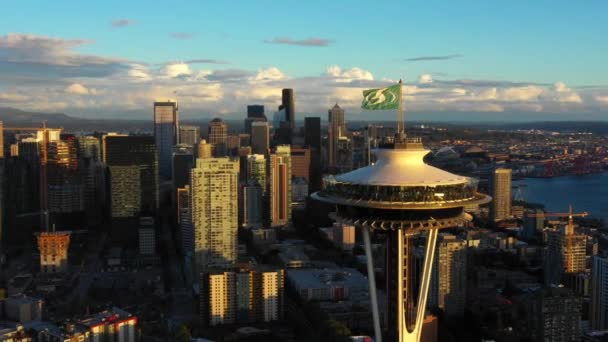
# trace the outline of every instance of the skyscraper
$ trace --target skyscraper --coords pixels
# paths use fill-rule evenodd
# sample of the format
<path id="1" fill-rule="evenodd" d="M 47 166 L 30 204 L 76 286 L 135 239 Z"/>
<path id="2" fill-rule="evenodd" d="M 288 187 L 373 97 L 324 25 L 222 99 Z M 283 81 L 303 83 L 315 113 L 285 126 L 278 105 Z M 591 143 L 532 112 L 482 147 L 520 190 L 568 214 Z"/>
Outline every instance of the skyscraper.
<path id="1" fill-rule="evenodd" d="M 429 304 L 434 305 L 442 309 L 449 316 L 453 315 L 460 316 L 464 315 L 466 295 L 467 269 L 466 241 L 462 240 L 451 234 L 441 234 L 439 238 L 437 254 L 435 262 L 436 266 L 433 273 L 433 277 L 429 299 Z"/>
<path id="2" fill-rule="evenodd" d="M 570 289 L 563 287 L 551 287 L 539 291 L 536 295 L 536 298 L 529 303 L 532 307 L 530 314 L 530 318 L 534 325 L 533 332 L 535 336 L 529 336 L 536 341 L 555 341 L 559 342 L 574 341 L 579 341 L 581 330 L 580 324 L 582 308 L 582 298 L 574 295 Z"/>
<path id="3" fill-rule="evenodd" d="M 574 230 L 574 225 L 571 218 L 565 227 L 547 232 L 547 246 L 544 259 L 544 275 L 546 285 L 556 285 L 564 283 L 564 274 L 569 274 L 569 275 L 586 271 L 586 247 L 587 237 L 583 234 L 576 234 Z"/>
<path id="4" fill-rule="evenodd" d="M 267 168 L 265 155 L 261 154 L 253 154 L 247 156 L 246 161 L 246 168 L 245 172 L 246 174 L 245 183 L 252 184 L 256 184 L 262 187 L 264 193 L 266 192 L 267 180 Z"/>
<path id="5" fill-rule="evenodd" d="M 190 176 L 190 171 L 194 164 L 193 145 L 181 144 L 173 147 L 172 162 L 172 178 L 174 190 L 181 188 L 189 184 Z"/>
<path id="6" fill-rule="evenodd" d="M 532 211 L 527 211 L 524 213 L 523 224 L 523 236 L 530 239 L 534 237 L 541 232 L 544 227 L 544 223 L 545 219 L 543 213 L 545 212 L 541 209 L 537 209 Z M 533 217 L 530 213 L 535 214 Z"/>
<path id="7" fill-rule="evenodd" d="M 273 227 L 287 226 L 291 220 L 291 201 L 292 197 L 291 190 L 291 154 L 289 145 L 280 145 L 275 148 L 275 152 L 270 155 L 268 170 L 268 175 L 269 191 L 268 195 L 270 200 L 270 225 Z"/>
<path id="8" fill-rule="evenodd" d="M 273 118 L 273 127 L 275 134 L 275 141 L 279 144 L 291 145 L 293 137 L 292 135 L 295 128 L 295 102 L 293 89 L 282 89 L 282 102 L 277 113 L 275 113 L 275 118 Z"/>
<path id="9" fill-rule="evenodd" d="M 159 167 L 159 173 L 162 179 L 171 179 L 171 162 L 173 145 L 177 144 L 179 140 L 179 132 L 178 128 L 179 124 L 178 109 L 178 103 L 174 100 L 168 100 L 166 101 L 158 101 L 154 102 L 154 131 L 156 147 L 158 155 Z"/>
<path id="10" fill-rule="evenodd" d="M 309 194 L 321 190 L 321 119 L 318 117 L 305 117 L 305 145 L 309 146 L 311 153 L 309 189 Z"/>
<path id="11" fill-rule="evenodd" d="M 596 255 L 593 259 L 591 285 L 591 296 L 590 300 L 591 304 L 590 311 L 590 320 L 591 328 L 595 330 L 608 330 L 608 256 L 601 257 Z"/>
<path id="12" fill-rule="evenodd" d="M 216 118 L 209 122 L 208 129 L 208 143 L 214 145 L 214 157 L 223 157 L 227 155 L 227 143 L 228 129 L 227 125 L 221 118 Z"/>
<path id="13" fill-rule="evenodd" d="M 346 128 L 344 114 L 344 110 L 336 103 L 328 112 L 328 166 L 331 168 L 338 168 L 339 166 L 338 147 L 339 141 L 341 137 L 346 135 Z"/>
<path id="14" fill-rule="evenodd" d="M 279 108 L 279 110 L 285 109 L 285 121 L 289 124 L 287 125 L 292 132 L 295 127 L 295 100 L 294 93 L 293 89 L 282 89 L 282 103 Z"/>
<path id="15" fill-rule="evenodd" d="M 491 206 L 491 216 L 494 221 L 500 221 L 509 218 L 511 214 L 511 189 L 512 169 L 496 169 L 490 178 L 490 185 L 491 195 L 493 199 Z"/>
<path id="16" fill-rule="evenodd" d="M 201 137 L 200 134 L 200 129 L 198 126 L 188 125 L 179 125 L 179 144 L 194 146 L 197 144 Z"/>
<path id="17" fill-rule="evenodd" d="M 194 233 L 191 221 L 190 200 L 190 186 L 186 184 L 186 186 L 177 190 L 177 219 L 179 226 L 179 245 L 182 256 L 188 256 L 192 257 L 194 252 Z"/>
<path id="18" fill-rule="evenodd" d="M 263 226 L 264 192 L 262 186 L 256 183 L 253 182 L 246 184 L 242 187 L 242 193 L 241 218 L 242 216 L 241 223 L 242 227 L 247 228 L 260 228 Z"/>
<path id="19" fill-rule="evenodd" d="M 202 270 L 214 268 L 230 268 L 236 264 L 237 252 L 238 206 L 238 178 L 239 164 L 226 158 L 212 158 L 202 159 L 198 158 L 196 162 L 196 166 L 191 173 L 190 207 L 192 216 L 191 220 L 194 232 L 195 264 L 198 272 Z"/>
<path id="20" fill-rule="evenodd" d="M 311 159 L 311 152 L 310 148 L 302 147 L 292 147 L 291 150 L 292 176 L 292 178 L 302 178 L 308 183 L 310 179 Z"/>
<path id="21" fill-rule="evenodd" d="M 320 150 L 321 148 L 321 119 L 318 117 L 305 117 L 305 125 L 304 129 L 305 133 L 305 144 L 313 149 Z"/>
<path id="22" fill-rule="evenodd" d="M 269 127 L 267 121 L 259 121 L 257 122 L 253 122 L 251 126 L 251 145 L 252 153 L 257 154 L 268 154 L 270 146 L 269 137 Z"/>
<path id="23" fill-rule="evenodd" d="M 158 207 L 159 199 L 159 191 L 158 158 L 154 137 L 146 136 L 107 136 L 105 140 L 106 162 L 110 178 L 111 216 L 114 221 L 124 221 L 132 230 L 133 236 L 131 236 L 134 240 L 136 233 L 134 220 L 141 212 L 154 213 Z M 121 238 L 128 239 L 130 235 L 114 226 L 117 234 L 125 234 Z"/>
<path id="24" fill-rule="evenodd" d="M 248 105 L 247 108 L 247 117 L 250 118 L 258 118 L 266 120 L 265 112 L 264 110 L 264 106 L 262 105 Z"/>
<path id="25" fill-rule="evenodd" d="M 48 163 L 47 164 L 48 208 L 51 213 L 66 214 L 80 212 L 84 212 L 84 195 L 81 175 L 78 171 L 78 152 L 77 141 L 74 135 L 68 134 L 61 134 L 60 139 L 49 142 L 47 146 Z"/>
<path id="26" fill-rule="evenodd" d="M 247 116 L 244 122 L 244 132 L 247 134 L 252 134 L 251 130 L 253 122 L 268 122 L 264 112 L 264 105 L 247 105 Z"/>

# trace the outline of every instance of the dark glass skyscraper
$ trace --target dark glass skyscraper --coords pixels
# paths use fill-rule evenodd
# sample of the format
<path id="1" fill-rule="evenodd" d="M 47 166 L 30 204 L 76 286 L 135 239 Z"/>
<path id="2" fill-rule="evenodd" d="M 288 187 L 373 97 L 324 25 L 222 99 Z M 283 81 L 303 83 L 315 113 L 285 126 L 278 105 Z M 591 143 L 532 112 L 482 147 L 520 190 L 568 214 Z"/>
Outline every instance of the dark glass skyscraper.
<path id="1" fill-rule="evenodd" d="M 247 117 L 250 118 L 260 118 L 266 120 L 266 117 L 264 111 L 264 106 L 262 105 L 248 105 L 247 108 Z"/>
<path id="2" fill-rule="evenodd" d="M 310 148 L 310 167 L 309 194 L 320 190 L 322 181 L 321 176 L 321 119 L 318 117 L 306 117 L 305 120 L 304 132 L 305 136 L 305 145 Z"/>
<path id="3" fill-rule="evenodd" d="M 305 117 L 305 144 L 313 149 L 316 149 L 320 151 L 321 147 L 321 121 L 320 117 Z"/>
<path id="4" fill-rule="evenodd" d="M 178 124 L 178 106 L 176 101 L 172 100 L 165 101 L 158 101 L 154 103 L 154 132 L 157 149 L 159 165 L 159 174 L 164 179 L 170 179 L 171 177 L 172 150 L 173 146 L 178 143 L 179 137 Z"/>
<path id="5" fill-rule="evenodd" d="M 279 110 L 285 109 L 285 120 L 288 124 L 289 128 L 293 130 L 295 126 L 295 100 L 294 93 L 293 89 L 286 88 L 288 89 L 282 89 L 282 103 L 279 107 Z"/>
<path id="6" fill-rule="evenodd" d="M 110 206 L 115 238 L 121 240 L 135 237 L 137 232 L 134 224 L 132 231 L 127 232 L 119 230 L 122 222 L 131 225 L 141 212 L 152 213 L 156 211 L 159 201 L 159 188 L 158 159 L 154 136 L 107 136 L 104 141 L 106 154 L 106 164 L 108 168 L 110 183 Z"/>

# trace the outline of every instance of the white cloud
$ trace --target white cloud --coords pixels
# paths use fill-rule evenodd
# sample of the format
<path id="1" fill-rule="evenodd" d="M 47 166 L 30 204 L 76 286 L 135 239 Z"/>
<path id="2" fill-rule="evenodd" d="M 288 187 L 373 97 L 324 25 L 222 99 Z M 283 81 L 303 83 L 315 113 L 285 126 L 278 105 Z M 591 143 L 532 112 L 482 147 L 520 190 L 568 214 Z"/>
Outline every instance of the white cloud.
<path id="1" fill-rule="evenodd" d="M 93 88 L 88 88 L 83 85 L 79 83 L 74 83 L 65 88 L 65 92 L 72 94 L 81 95 L 95 95 L 97 94 L 97 90 Z"/>
<path id="2" fill-rule="evenodd" d="M 189 65 L 185 63 L 172 63 L 166 65 L 162 68 L 161 73 L 166 77 L 170 78 L 174 78 L 184 76 L 188 76 L 192 75 L 192 70 L 191 70 Z"/>
<path id="3" fill-rule="evenodd" d="M 10 63 L 10 68 L 0 68 L 0 103 L 18 103 L 20 108 L 35 110 L 80 110 L 90 108 L 118 112 L 122 109 L 145 110 L 155 98 L 177 98 L 185 111 L 218 112 L 243 112 L 247 104 L 256 103 L 265 104 L 268 115 L 275 111 L 280 101 L 282 87 L 295 88 L 298 112 L 321 113 L 337 102 L 348 111 L 355 113 L 360 111 L 362 90 L 394 84 L 396 80 L 383 78 L 375 79 L 371 71 L 358 67 L 345 68 L 338 65 L 331 65 L 313 76 L 292 77 L 276 66 L 247 70 L 234 65 L 230 68 L 206 59 L 173 62 L 160 65 L 114 58 L 79 54 L 74 50 L 91 41 L 83 39 L 72 40 L 24 34 L 9 34 L 0 37 L 0 63 Z M 551 85 L 534 83 L 485 80 L 454 80 L 434 79 L 430 73 L 424 73 L 403 86 L 407 111 L 469 111 L 473 112 L 534 111 L 565 111 L 584 108 L 606 108 L 608 101 L 608 89 L 571 89 L 562 81 Z M 33 74 L 48 82 L 23 82 L 16 76 L 22 73 Z"/>
<path id="4" fill-rule="evenodd" d="M 522 101 L 526 101 L 538 99 L 538 98 L 545 90 L 537 86 L 529 85 L 531 86 L 517 87 L 512 87 L 504 89 L 498 92 L 498 98 L 503 101 L 515 101 L 513 102 Z"/>
<path id="5" fill-rule="evenodd" d="M 270 67 L 263 69 L 259 69 L 255 75 L 251 79 L 252 82 L 257 82 L 278 81 L 283 80 L 286 78 L 284 73 L 276 67 Z"/>
<path id="6" fill-rule="evenodd" d="M 325 75 L 334 78 L 336 82 L 350 82 L 356 80 L 374 80 L 372 73 L 368 71 L 358 67 L 354 67 L 350 69 L 343 69 L 337 65 L 332 65 L 326 69 Z"/>
<path id="7" fill-rule="evenodd" d="M 593 98 L 597 101 L 603 103 L 608 104 L 608 95 L 597 95 Z"/>
<path id="8" fill-rule="evenodd" d="M 429 84 L 433 82 L 433 80 L 432 75 L 428 74 L 421 74 L 418 79 L 418 83 L 423 84 Z"/>
<path id="9" fill-rule="evenodd" d="M 0 101 L 5 102 L 22 102 L 26 101 L 30 98 L 29 97 L 21 94 L 15 93 L 0 93 Z"/>

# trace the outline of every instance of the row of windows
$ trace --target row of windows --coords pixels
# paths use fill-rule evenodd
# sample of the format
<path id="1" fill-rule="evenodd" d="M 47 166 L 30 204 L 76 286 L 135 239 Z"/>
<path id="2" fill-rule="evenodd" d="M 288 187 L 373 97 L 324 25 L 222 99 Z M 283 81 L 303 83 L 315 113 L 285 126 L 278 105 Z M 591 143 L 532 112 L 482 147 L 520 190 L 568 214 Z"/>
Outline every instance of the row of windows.
<path id="1" fill-rule="evenodd" d="M 332 177 L 326 177 L 323 181 L 323 190 L 326 194 L 358 200 L 373 201 L 400 202 L 413 203 L 460 201 L 470 199 L 474 197 L 476 190 L 476 183 L 470 182 L 459 184 L 428 186 L 394 186 L 355 184 L 338 182 Z"/>

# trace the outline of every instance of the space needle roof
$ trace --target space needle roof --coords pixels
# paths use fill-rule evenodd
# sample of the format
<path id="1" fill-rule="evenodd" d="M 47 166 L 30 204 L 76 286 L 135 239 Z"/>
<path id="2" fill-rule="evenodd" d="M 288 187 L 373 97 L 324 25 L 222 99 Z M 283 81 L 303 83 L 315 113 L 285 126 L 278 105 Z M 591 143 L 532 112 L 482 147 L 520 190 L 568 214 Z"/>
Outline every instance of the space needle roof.
<path id="1" fill-rule="evenodd" d="M 334 177 L 336 181 L 344 183 L 373 185 L 400 186 L 418 186 L 422 185 L 427 186 L 461 184 L 470 182 L 471 178 L 456 175 L 424 163 L 423 159 L 430 151 L 422 147 L 416 148 L 388 149 L 377 149 L 373 151 L 377 158 L 377 163 L 340 175 Z"/>

